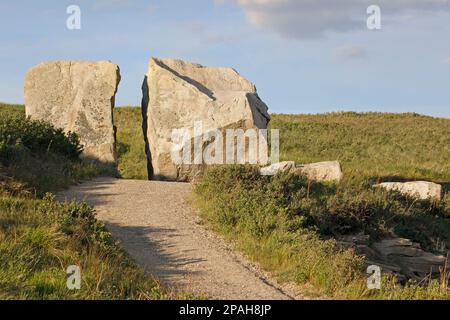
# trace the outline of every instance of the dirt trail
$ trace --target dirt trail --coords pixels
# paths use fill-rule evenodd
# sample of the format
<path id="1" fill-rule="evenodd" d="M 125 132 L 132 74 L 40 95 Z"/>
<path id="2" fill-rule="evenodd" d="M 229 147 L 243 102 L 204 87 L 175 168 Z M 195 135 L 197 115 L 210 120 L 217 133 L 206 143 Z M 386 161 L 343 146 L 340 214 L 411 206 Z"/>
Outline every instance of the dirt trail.
<path id="1" fill-rule="evenodd" d="M 101 178 L 74 187 L 58 195 L 58 200 L 79 200 L 86 201 L 95 208 L 98 218 L 103 221 L 116 239 L 120 241 L 125 250 L 146 270 L 157 277 L 161 283 L 172 290 L 207 295 L 214 298 L 243 300 L 252 299 L 286 299 L 301 298 L 289 287 L 282 288 L 241 255 L 235 251 L 220 238 L 200 224 L 197 214 L 186 201 L 191 192 L 191 185 L 182 183 L 128 180 L 121 180 L 110 178 Z"/>

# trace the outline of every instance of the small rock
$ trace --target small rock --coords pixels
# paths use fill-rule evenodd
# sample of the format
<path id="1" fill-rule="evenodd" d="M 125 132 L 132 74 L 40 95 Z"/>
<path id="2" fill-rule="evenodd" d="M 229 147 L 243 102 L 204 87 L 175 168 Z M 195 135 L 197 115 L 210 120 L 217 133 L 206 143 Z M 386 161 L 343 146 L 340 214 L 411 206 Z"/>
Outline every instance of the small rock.
<path id="1" fill-rule="evenodd" d="M 296 173 L 307 176 L 309 180 L 321 181 L 325 181 L 338 182 L 342 180 L 343 174 L 340 163 L 337 161 L 328 161 L 326 162 L 322 162 L 303 165 L 297 166 L 295 170 Z"/>
<path id="2" fill-rule="evenodd" d="M 440 201 L 442 198 L 442 186 L 438 184 L 430 182 L 422 181 L 418 181 L 414 182 L 408 182 L 404 183 L 394 182 L 388 182 L 375 185 L 373 187 L 380 187 L 392 192 L 392 190 L 401 192 L 403 194 L 418 198 L 423 200 L 428 199 L 434 199 Z"/>
<path id="3" fill-rule="evenodd" d="M 439 277 L 440 269 L 445 265 L 446 259 L 444 256 L 435 254 L 422 250 L 419 244 L 414 243 L 407 239 L 397 238 L 383 240 L 372 245 L 372 247 L 379 255 L 381 260 L 386 263 L 395 265 L 401 267 L 401 273 L 409 278 L 420 281 L 430 275 L 435 278 Z"/>
<path id="4" fill-rule="evenodd" d="M 260 169 L 260 174 L 268 176 L 275 175 L 280 172 L 284 172 L 289 171 L 295 168 L 295 162 L 293 161 L 286 161 L 284 162 L 276 163 L 266 167 Z"/>
<path id="5" fill-rule="evenodd" d="M 438 255 L 422 250 L 419 244 L 407 239 L 397 237 L 385 239 L 370 245 L 368 236 L 361 234 L 340 236 L 336 239 L 339 246 L 346 249 L 353 248 L 357 254 L 365 257 L 365 262 L 366 266 L 373 265 L 381 266 L 382 272 L 388 272 L 394 274 L 398 280 L 402 282 L 408 279 L 413 279 L 417 281 L 421 281 L 431 275 L 432 278 L 439 278 L 440 274 L 440 269 L 446 264 L 446 259 L 443 255 Z"/>

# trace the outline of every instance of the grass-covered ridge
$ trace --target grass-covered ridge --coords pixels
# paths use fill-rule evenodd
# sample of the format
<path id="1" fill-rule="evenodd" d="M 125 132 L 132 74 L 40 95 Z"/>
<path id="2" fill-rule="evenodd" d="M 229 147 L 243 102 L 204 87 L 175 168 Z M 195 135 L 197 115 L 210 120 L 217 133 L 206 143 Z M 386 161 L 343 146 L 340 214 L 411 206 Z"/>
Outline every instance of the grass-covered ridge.
<path id="1" fill-rule="evenodd" d="M 280 156 L 282 160 L 294 160 L 299 163 L 307 163 L 330 160 L 339 160 L 343 166 L 346 177 L 360 177 L 364 179 L 383 180 L 430 180 L 446 183 L 450 182 L 450 119 L 436 118 L 414 114 L 364 113 L 345 112 L 314 115 L 273 115 L 270 127 L 276 129 L 280 129 Z"/>
<path id="2" fill-rule="evenodd" d="M 299 163 L 307 163 L 331 160 L 339 160 L 343 166 L 346 178 L 360 178 L 360 181 L 377 180 L 430 180 L 446 184 L 450 182 L 450 119 L 436 118 L 414 114 L 368 113 L 341 112 L 315 115 L 295 115 L 271 114 L 270 129 L 280 129 L 280 160 L 293 160 Z M 117 129 L 117 147 L 119 155 L 119 174 L 125 178 L 147 179 L 147 165 L 143 138 L 141 109 L 137 107 L 119 107 L 114 109 L 114 118 Z M 0 117 L 5 114 L 12 114 L 24 116 L 24 107 L 19 105 L 0 105 Z"/>
<path id="3" fill-rule="evenodd" d="M 82 203 L 59 203 L 47 192 L 56 191 L 73 183 L 99 175 L 112 174 L 111 170 L 92 164 L 83 163 L 77 158 L 81 148 L 77 135 L 65 133 L 44 122 L 25 120 L 23 107 L 19 106 L 0 105 L 0 299 L 164 299 L 174 297 L 165 293 L 160 286 L 132 261 L 114 241 L 101 223 L 95 219 L 95 215 L 91 208 Z M 81 290 L 70 291 L 66 285 L 67 277 L 66 268 L 72 265 L 81 266 Z"/>
<path id="4" fill-rule="evenodd" d="M 198 204 L 208 225 L 234 242 L 253 259 L 283 280 L 312 284 L 316 293 L 330 297 L 347 298 L 414 299 L 450 299 L 448 289 L 436 280 L 426 287 L 410 284 L 402 288 L 389 278 L 384 278 L 383 291 L 367 292 L 366 287 L 366 275 L 362 269 L 363 261 L 351 251 L 339 249 L 334 240 L 336 236 L 364 231 L 375 240 L 394 233 L 418 242 L 426 249 L 433 251 L 443 243 L 450 248 L 450 119 L 440 119 L 413 114 L 349 113 L 313 115 L 272 115 L 271 128 L 280 129 L 281 143 L 281 160 L 294 160 L 299 164 L 338 159 L 343 167 L 345 178 L 340 184 L 307 183 L 303 178 L 290 175 L 282 175 L 270 178 L 257 175 L 253 168 L 239 167 L 212 168 L 196 188 Z M 116 108 L 114 117 L 117 128 L 117 144 L 119 156 L 118 172 L 122 178 L 147 179 L 141 112 L 140 108 Z M 371 185 L 377 181 L 429 180 L 443 184 L 447 194 L 442 202 L 417 201 L 397 194 L 372 189 Z M 63 179 L 56 185 L 63 186 L 83 178 L 99 174 L 98 169 L 74 162 L 56 160 L 51 163 L 64 163 L 57 176 Z M 24 183 L 29 187 L 41 177 L 34 174 L 8 183 L 3 189 L 8 195 L 20 193 Z M 0 106 L 0 120 L 5 115 L 18 114 L 24 116 L 23 106 Z M 37 186 L 49 186 L 53 184 L 40 181 Z M 52 206 L 52 202 L 45 199 L 45 206 Z M 43 195 L 47 189 L 35 192 Z M 20 201 L 44 201 L 32 199 Z M 49 163 L 46 157 L 42 164 Z M 33 172 L 31 167 L 25 172 Z"/>

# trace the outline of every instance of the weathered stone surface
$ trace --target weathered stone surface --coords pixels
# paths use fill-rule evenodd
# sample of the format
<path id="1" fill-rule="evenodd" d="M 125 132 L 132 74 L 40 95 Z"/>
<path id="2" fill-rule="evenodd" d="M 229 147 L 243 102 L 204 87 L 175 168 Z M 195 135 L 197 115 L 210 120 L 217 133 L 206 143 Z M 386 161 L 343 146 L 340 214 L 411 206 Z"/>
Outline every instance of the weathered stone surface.
<path id="1" fill-rule="evenodd" d="M 260 174 L 269 176 L 271 175 L 275 175 L 280 172 L 284 172 L 293 170 L 295 167 L 295 162 L 293 161 L 284 161 L 286 162 L 281 162 L 273 164 L 269 166 L 261 168 L 260 170 Z"/>
<path id="2" fill-rule="evenodd" d="M 383 240 L 377 243 L 373 244 L 372 248 L 378 253 L 381 260 L 386 262 L 386 264 L 392 264 L 400 268 L 400 273 L 411 279 L 422 280 L 429 275 L 433 277 L 438 277 L 440 273 L 440 269 L 444 266 L 446 259 L 444 256 L 432 254 L 421 249 L 420 245 L 407 239 L 397 238 Z"/>
<path id="3" fill-rule="evenodd" d="M 343 178 L 343 174 L 340 163 L 337 161 L 328 161 L 326 162 L 322 162 L 296 166 L 295 172 L 307 176 L 311 180 L 320 181 L 324 181 L 339 182 Z"/>
<path id="4" fill-rule="evenodd" d="M 343 178 L 343 175 L 340 163 L 337 161 L 331 161 L 308 164 L 300 165 L 296 165 L 294 161 L 283 161 L 285 162 L 276 163 L 266 167 L 260 168 L 260 173 L 263 175 L 274 175 L 280 172 L 292 172 L 297 174 L 306 176 L 308 179 L 321 182 L 327 181 L 331 181 L 338 182 Z"/>
<path id="5" fill-rule="evenodd" d="M 356 253 L 365 257 L 367 265 L 376 265 L 382 268 L 382 272 L 388 272 L 392 273 L 401 281 L 408 279 L 412 279 L 420 281 L 431 275 L 432 278 L 438 278 L 440 274 L 440 269 L 446 264 L 446 258 L 443 256 L 424 251 L 419 244 L 413 242 L 407 239 L 396 237 L 384 239 L 369 246 L 369 237 L 361 233 L 356 235 L 342 236 L 337 239 L 338 243 L 341 247 L 355 249 Z"/>
<path id="6" fill-rule="evenodd" d="M 441 185 L 435 183 L 422 181 L 418 181 L 414 182 L 408 182 L 404 183 L 392 182 L 388 182 L 375 185 L 373 187 L 380 187 L 385 189 L 389 191 L 398 191 L 404 194 L 421 199 L 430 199 L 441 200 L 442 196 L 442 189 Z"/>
<path id="7" fill-rule="evenodd" d="M 94 62 L 76 61 L 56 61 L 39 64 L 28 71 L 25 81 L 25 95 L 26 115 L 37 120 L 45 120 L 64 130 L 77 133 L 84 147 L 82 157 L 107 163 L 112 163 L 116 161 L 115 144 L 115 129 L 113 123 L 113 111 L 117 89 L 120 79 L 119 66 L 107 61 Z"/>
<path id="8" fill-rule="evenodd" d="M 214 68 L 172 59 L 162 59 L 152 58 L 149 63 L 148 72 L 144 81 L 142 109 L 143 113 L 143 127 L 147 150 L 149 178 L 160 180 L 177 180 L 182 181 L 191 180 L 204 168 L 205 164 L 180 164 L 174 163 L 171 153 L 173 147 L 172 130 L 184 128 L 192 129 L 195 122 L 202 122 L 203 132 L 214 130 L 239 129 L 266 129 L 270 118 L 267 112 L 267 107 L 258 96 L 255 86 L 231 68 Z M 181 146 L 180 153 L 188 148 Z M 207 147 L 208 143 L 204 143 L 203 148 Z"/>

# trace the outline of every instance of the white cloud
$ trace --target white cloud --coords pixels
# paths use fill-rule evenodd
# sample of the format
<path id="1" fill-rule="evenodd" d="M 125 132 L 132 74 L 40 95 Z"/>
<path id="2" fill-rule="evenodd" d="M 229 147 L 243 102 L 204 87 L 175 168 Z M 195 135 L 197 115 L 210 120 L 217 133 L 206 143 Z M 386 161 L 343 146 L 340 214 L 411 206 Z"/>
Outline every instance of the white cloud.
<path id="1" fill-rule="evenodd" d="M 447 64 L 450 65 L 450 57 L 445 60 L 443 61 Z"/>
<path id="2" fill-rule="evenodd" d="M 368 6 L 374 4 L 374 0 L 342 0 L 338 1 L 332 0 L 216 0 L 217 4 L 229 2 L 239 5 L 244 11 L 249 22 L 259 28 L 276 32 L 284 36 L 296 38 L 311 38 L 321 36 L 330 31 L 339 31 L 343 32 L 365 28 L 367 16 L 366 10 Z M 380 6 L 383 16 L 397 15 L 410 17 L 416 12 L 450 11 L 450 0 L 377 0 L 376 4 Z"/>
<path id="3" fill-rule="evenodd" d="M 352 45 L 345 45 L 338 47 L 335 49 L 335 53 L 336 57 L 344 59 L 363 59 L 367 57 L 367 53 L 365 49 L 363 47 Z"/>

